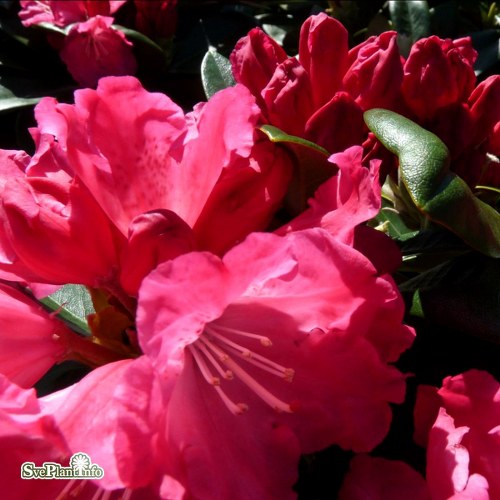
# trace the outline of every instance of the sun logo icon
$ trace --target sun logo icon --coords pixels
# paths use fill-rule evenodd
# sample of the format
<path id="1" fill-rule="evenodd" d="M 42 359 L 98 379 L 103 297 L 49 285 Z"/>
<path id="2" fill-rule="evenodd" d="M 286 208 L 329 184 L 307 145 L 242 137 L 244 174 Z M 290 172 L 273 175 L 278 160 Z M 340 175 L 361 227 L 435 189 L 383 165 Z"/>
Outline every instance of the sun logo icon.
<path id="1" fill-rule="evenodd" d="M 74 471 L 75 476 L 84 476 L 84 471 L 90 468 L 91 462 L 90 457 L 85 453 L 80 452 L 75 454 L 71 457 L 70 464 Z"/>

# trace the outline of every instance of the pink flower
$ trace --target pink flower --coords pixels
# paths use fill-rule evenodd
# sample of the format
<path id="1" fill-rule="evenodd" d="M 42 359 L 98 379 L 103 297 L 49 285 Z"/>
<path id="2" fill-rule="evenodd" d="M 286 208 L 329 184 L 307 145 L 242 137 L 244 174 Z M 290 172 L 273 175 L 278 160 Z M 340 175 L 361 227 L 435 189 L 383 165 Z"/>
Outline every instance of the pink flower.
<path id="1" fill-rule="evenodd" d="M 22 389 L 0 374 L 0 466 L 2 470 L 2 485 L 8 493 L 9 497 L 14 500 L 22 500 L 26 498 L 55 498 L 60 491 L 65 487 L 67 481 L 61 480 L 51 480 L 35 481 L 20 479 L 21 464 L 28 461 L 40 465 L 44 462 L 54 462 L 65 464 L 69 455 L 67 446 L 64 439 L 52 417 L 41 412 L 34 389 Z"/>
<path id="2" fill-rule="evenodd" d="M 381 189 L 379 181 L 380 160 L 369 160 L 369 168 L 362 166 L 362 157 L 363 151 L 361 146 L 353 146 L 344 151 L 330 156 L 329 161 L 338 167 L 338 172 L 319 187 L 313 198 L 309 200 L 309 208 L 276 231 L 277 234 L 284 234 L 293 231 L 316 227 L 321 227 L 326 230 L 337 239 L 359 250 L 370 259 L 381 274 L 390 273 L 397 269 L 401 262 L 401 254 L 396 245 L 384 234 L 361 224 L 372 218 L 379 212 L 381 205 Z"/>
<path id="3" fill-rule="evenodd" d="M 352 459 L 349 470 L 344 479 L 338 498 L 342 500 L 399 500 L 403 499 L 410 500 L 431 500 L 425 480 L 419 473 L 403 462 L 384 459 L 367 455 L 358 455 Z"/>
<path id="4" fill-rule="evenodd" d="M 165 96 L 147 93 L 134 78 L 102 80 L 97 90 L 83 90 L 76 93 L 76 106 L 61 108 L 71 126 L 68 137 L 68 156 L 77 173 L 122 233 L 127 236 L 132 219 L 141 214 L 161 208 L 173 211 L 193 229 L 201 248 L 224 252 L 252 230 L 264 229 L 283 198 L 289 177 L 288 157 L 266 141 L 255 141 L 254 133 L 260 115 L 253 98 L 244 87 L 239 86 L 222 91 L 185 118 L 180 109 Z M 133 102 L 132 111 L 125 115 L 122 111 Z M 207 159 L 206 144 L 211 144 L 210 155 Z M 222 221 L 225 227 L 221 229 L 214 221 Z M 111 137 L 106 133 L 110 128 L 116 131 Z"/>
<path id="5" fill-rule="evenodd" d="M 6 376 L 15 383 L 23 387 L 30 387 L 35 383 L 55 364 L 63 360 L 66 353 L 66 342 L 60 337 L 66 333 L 66 327 L 58 320 L 45 311 L 33 300 L 15 288 L 0 283 L 0 373 Z"/>
<path id="6" fill-rule="evenodd" d="M 358 451 L 368 451 L 378 444 L 387 432 L 391 417 L 388 402 L 401 402 L 404 394 L 404 376 L 386 363 L 387 355 L 381 345 L 390 320 L 393 337 L 412 337 L 414 332 L 401 324 L 403 303 L 393 304 L 397 296 L 393 282 L 388 277 L 378 277 L 371 263 L 354 249 L 333 239 L 321 229 L 290 233 L 284 237 L 262 233 L 252 234 L 241 244 L 233 248 L 221 260 L 208 253 L 191 253 L 162 264 L 144 280 L 140 291 L 137 321 L 140 345 L 161 378 L 171 382 L 171 393 L 166 410 L 166 438 L 172 475 L 183 484 L 195 498 L 288 498 L 296 478 L 296 465 L 300 453 L 307 453 L 335 444 Z M 238 475 L 228 476 L 227 470 L 239 463 Z"/>
<path id="7" fill-rule="evenodd" d="M 403 114 L 439 136 L 451 150 L 451 168 L 472 187 L 484 182 L 495 186 L 498 175 L 487 165 L 487 152 L 493 152 L 495 145 L 494 129 L 500 118 L 498 76 L 492 76 L 474 89 L 476 81 L 473 65 L 477 55 L 469 39 L 443 40 L 435 36 L 417 41 L 405 63 L 398 50 L 395 32 L 385 32 L 348 50 L 346 29 L 337 21 L 323 13 L 306 20 L 301 29 L 298 58 L 287 57 L 282 48 L 260 30 L 255 29 L 237 43 L 230 58 L 235 79 L 249 89 L 255 97 L 266 121 L 292 135 L 303 137 L 324 147 L 331 153 L 340 152 L 354 145 L 364 144 L 364 164 L 371 158 L 382 158 L 381 178 L 397 169 L 394 158 L 380 149 L 380 145 L 368 132 L 363 121 L 363 111 L 376 107 L 388 108 Z"/>
<path id="8" fill-rule="evenodd" d="M 183 487 L 165 473 L 168 467 L 168 451 L 165 447 L 164 434 L 165 407 L 168 401 L 168 384 L 158 378 L 146 357 L 142 356 L 135 360 L 125 360 L 105 365 L 93 371 L 75 385 L 40 399 L 44 413 L 53 416 L 72 453 L 85 452 L 106 471 L 104 477 L 95 483 L 108 491 L 125 488 L 131 490 L 142 489 L 143 498 L 183 498 Z M 168 490 L 168 496 L 159 494 L 163 488 Z"/>
<path id="9" fill-rule="evenodd" d="M 397 46 L 395 33 L 388 31 L 377 37 L 371 37 L 364 42 L 354 47 L 349 53 L 348 63 L 349 67 L 343 79 L 343 83 L 346 90 L 364 110 L 377 107 L 392 109 L 397 107 L 400 94 L 400 89 L 403 78 L 403 71 L 400 54 Z"/>
<path id="10" fill-rule="evenodd" d="M 500 385 L 489 373 L 477 370 L 471 370 L 463 374 L 446 378 L 440 390 L 424 386 L 420 387 L 415 412 L 416 435 L 420 442 L 427 445 L 427 480 L 433 500 L 453 498 L 496 499 L 500 494 Z"/>
<path id="11" fill-rule="evenodd" d="M 0 171 L 0 189 L 3 199 L 0 220 L 6 230 L 0 233 L 0 265 L 4 278 L 47 283 L 81 283 L 92 287 L 117 286 L 120 278 L 128 294 L 136 295 L 140 280 L 161 261 L 197 248 L 223 253 L 252 231 L 265 229 L 285 194 L 291 168 L 286 153 L 259 135 L 255 138 L 259 112 L 251 95 L 242 85 L 225 90 L 187 116 L 167 96 L 146 92 L 135 78 L 126 77 L 102 79 L 96 91 L 88 89 L 75 92 L 75 105 L 60 104 L 47 97 L 35 108 L 39 127 L 32 132 L 37 144 L 37 151 L 32 159 L 20 152 L 2 152 L 5 158 Z M 206 143 L 211 145 L 210 158 L 206 154 Z M 141 266 L 136 265 L 137 255 L 141 255 Z"/>
<path id="12" fill-rule="evenodd" d="M 75 178 L 65 155 L 67 126 L 57 111 L 57 102 L 51 98 L 45 98 L 36 108 L 36 115 L 41 127 L 32 131 L 38 147 L 33 159 L 21 152 L 1 152 L 5 159 L 0 164 L 0 191 L 2 195 L 0 217 L 5 229 L 1 237 L 0 267 L 4 272 L 17 275 L 21 280 L 61 284 L 70 283 L 81 283 L 95 287 L 99 280 L 109 279 L 118 259 L 118 249 L 119 235 L 113 227 L 86 187 Z M 87 223 L 89 219 L 93 221 L 92 226 Z"/>
<path id="13" fill-rule="evenodd" d="M 134 75 L 137 65 L 135 58 L 132 52 L 132 43 L 128 41 L 123 33 L 113 28 L 113 17 L 94 16 L 85 22 L 78 23 L 70 29 L 60 53 L 61 58 L 66 65 L 71 75 L 82 87 L 95 87 L 100 78 L 106 76 Z"/>
<path id="14" fill-rule="evenodd" d="M 404 77 L 402 89 L 406 103 L 417 117 L 424 122 L 433 117 L 437 110 L 453 103 L 465 102 L 475 86 L 475 75 L 472 67 L 478 55 L 472 47 L 470 39 L 464 38 L 455 40 L 441 39 L 435 36 L 419 40 L 415 43 L 404 66 Z"/>
<path id="15" fill-rule="evenodd" d="M 367 132 L 362 117 L 363 110 L 374 106 L 395 107 L 399 98 L 402 75 L 402 66 L 393 31 L 374 37 L 348 52 L 347 31 L 338 21 L 322 13 L 306 20 L 301 29 L 298 58 L 287 57 L 283 50 L 269 37 L 257 29 L 252 30 L 247 36 L 238 42 L 230 58 L 235 79 L 249 88 L 269 123 L 282 129 L 289 134 L 301 136 L 321 145 L 333 153 L 363 142 Z"/>
<path id="16" fill-rule="evenodd" d="M 107 16 L 114 13 L 127 0 L 101 0 L 97 1 L 91 0 L 21 0 L 20 4 L 22 8 L 18 14 L 24 26 L 29 26 L 44 23 L 51 23 L 63 27 L 76 22 L 86 21 L 89 18 L 98 15 Z"/>

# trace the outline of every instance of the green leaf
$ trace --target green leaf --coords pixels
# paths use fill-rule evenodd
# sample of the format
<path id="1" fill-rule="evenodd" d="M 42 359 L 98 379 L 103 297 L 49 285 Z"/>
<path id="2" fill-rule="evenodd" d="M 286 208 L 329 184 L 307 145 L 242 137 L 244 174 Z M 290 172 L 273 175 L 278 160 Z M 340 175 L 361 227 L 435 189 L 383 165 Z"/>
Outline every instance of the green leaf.
<path id="1" fill-rule="evenodd" d="M 426 37 L 430 35 L 430 15 L 427 1 L 415 1 L 389 1 L 389 11 L 392 23 L 398 34 L 398 41 L 403 57 L 408 55 L 412 44 L 421 38 Z"/>
<path id="2" fill-rule="evenodd" d="M 307 147 L 307 148 L 315 150 L 320 153 L 328 157 L 329 153 L 326 149 L 321 146 L 317 144 L 307 140 L 300 137 L 289 135 L 284 132 L 278 128 L 270 125 L 264 125 L 259 129 L 265 133 L 272 142 L 279 143 L 286 143 L 298 145 Z"/>
<path id="3" fill-rule="evenodd" d="M 208 99 L 217 92 L 228 87 L 234 86 L 236 83 L 232 74 L 231 64 L 229 60 L 217 52 L 215 48 L 211 47 L 204 56 L 201 66 L 201 74 L 203 87 L 207 98 Z"/>
<path id="4" fill-rule="evenodd" d="M 91 297 L 86 287 L 80 285 L 66 284 L 54 293 L 40 301 L 51 310 L 57 312 L 57 316 L 82 333 L 89 334 L 90 332 L 86 319 L 89 314 L 94 314 L 95 312 Z"/>
<path id="5" fill-rule="evenodd" d="M 41 98 L 35 97 L 21 97 L 17 96 L 11 91 L 7 88 L 1 85 L 1 77 L 0 80 L 0 113 L 22 107 L 31 106 L 39 102 Z"/>
<path id="6" fill-rule="evenodd" d="M 414 231 L 407 226 L 403 220 L 399 212 L 393 207 L 391 203 L 384 199 L 382 199 L 382 208 L 375 218 L 375 220 L 379 225 L 382 224 L 384 232 L 393 238 L 403 241 L 415 235 L 419 231 Z"/>
<path id="7" fill-rule="evenodd" d="M 474 249 L 493 257 L 500 257 L 500 215 L 495 209 L 478 199 L 463 180 L 450 170 L 449 151 L 443 142 L 436 136 L 405 117 L 390 111 L 379 109 L 371 109 L 364 114 L 366 124 L 384 146 L 399 157 L 399 167 L 400 179 L 418 210 L 431 220 L 446 227 L 459 236 Z"/>
<path id="8" fill-rule="evenodd" d="M 295 158 L 294 169 L 285 200 L 285 207 L 291 216 L 295 216 L 304 211 L 308 207 L 307 202 L 314 194 L 317 188 L 330 177 L 336 173 L 337 167 L 332 163 L 328 161 L 329 154 L 327 150 L 320 146 L 312 142 L 299 137 L 289 135 L 282 131 L 276 127 L 269 125 L 264 125 L 260 129 L 272 142 L 280 144 L 287 148 Z"/>

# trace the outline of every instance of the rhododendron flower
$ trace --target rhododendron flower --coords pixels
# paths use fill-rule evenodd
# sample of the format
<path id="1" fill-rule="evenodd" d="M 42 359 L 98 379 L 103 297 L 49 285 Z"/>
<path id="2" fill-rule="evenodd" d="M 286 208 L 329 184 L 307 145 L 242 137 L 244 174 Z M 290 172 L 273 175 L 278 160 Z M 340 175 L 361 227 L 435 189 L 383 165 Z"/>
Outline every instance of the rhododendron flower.
<path id="1" fill-rule="evenodd" d="M 380 160 L 370 160 L 368 169 L 362 165 L 363 150 L 361 146 L 353 146 L 345 151 L 331 155 L 329 161 L 337 166 L 339 170 L 336 174 L 319 186 L 315 193 L 314 197 L 309 200 L 310 207 L 275 232 L 282 235 L 288 232 L 315 227 L 321 227 L 326 230 L 338 240 L 350 245 L 359 250 L 370 259 L 381 274 L 393 272 L 401 264 L 401 253 L 395 244 L 384 234 L 362 224 L 375 216 L 381 208 L 381 187 L 379 181 Z"/>
<path id="2" fill-rule="evenodd" d="M 419 443 L 427 446 L 427 480 L 432 498 L 438 500 L 450 498 L 494 499 L 500 497 L 500 384 L 489 373 L 477 370 L 471 370 L 466 373 L 445 379 L 442 388 L 438 389 L 425 386 L 420 388 L 415 411 L 416 438 Z"/>
<path id="3" fill-rule="evenodd" d="M 489 180 L 495 182 L 495 176 L 488 172 L 487 153 L 493 151 L 492 137 L 494 128 L 500 120 L 500 78 L 497 74 L 481 82 L 475 89 L 476 79 L 473 67 L 477 54 L 473 47 L 469 37 L 456 40 L 443 39 L 433 36 L 415 43 L 404 66 L 404 75 L 402 90 L 405 104 L 409 110 L 407 115 L 440 137 L 450 150 L 451 156 L 451 168 L 472 187 Z"/>
<path id="4" fill-rule="evenodd" d="M 168 462 L 168 452 L 165 448 L 164 425 L 165 414 L 164 410 L 168 400 L 168 384 L 158 378 L 146 356 L 133 360 L 124 360 L 106 365 L 96 369 L 75 385 L 40 399 L 43 411 L 55 419 L 72 452 L 81 451 L 86 453 L 105 470 L 105 475 L 95 483 L 108 490 L 126 489 L 142 491 L 138 498 L 182 498 L 184 491 L 181 485 L 167 474 Z M 160 494 L 167 488 L 167 494 Z M 94 417 L 89 421 L 90 413 Z"/>
<path id="5" fill-rule="evenodd" d="M 251 96 L 243 86 L 226 89 L 187 117 L 166 95 L 147 93 L 133 77 L 102 79 L 97 90 L 82 90 L 75 93 L 75 105 L 60 104 L 48 97 L 38 105 L 36 115 L 40 125 L 33 133 L 37 143 L 37 152 L 32 159 L 19 152 L 5 152 L 0 179 L 4 214 L 0 218 L 6 229 L 2 244 L 0 268 L 27 281 L 54 283 L 80 283 L 94 287 L 109 285 L 121 276 L 128 295 L 135 295 L 141 279 L 162 260 L 197 247 L 223 252 L 254 230 L 264 229 L 279 206 L 285 193 L 290 172 L 286 153 L 262 138 L 257 142 L 254 137 L 259 112 Z M 175 242 L 166 238 L 165 230 L 171 223 L 180 230 L 169 231 Z M 136 266 L 135 258 L 144 251 L 141 267 Z M 206 144 L 211 144 L 211 156 L 206 157 Z M 212 225 L 212 220 L 220 220 L 224 226 Z M 165 211 L 176 212 L 166 218 Z"/>
<path id="6" fill-rule="evenodd" d="M 322 13 L 306 20 L 301 29 L 298 58 L 289 58 L 278 44 L 256 27 L 238 42 L 230 58 L 235 79 L 246 86 L 256 98 L 266 120 L 289 134 L 303 137 L 323 146 L 331 153 L 339 152 L 355 144 L 363 144 L 366 158 L 379 158 L 383 160 L 382 178 L 396 167 L 394 157 L 380 151 L 380 145 L 366 129 L 362 117 L 363 111 L 376 107 L 391 109 L 407 116 L 440 137 L 450 149 L 452 162 L 450 167 L 472 187 L 485 181 L 496 185 L 495 164 L 487 164 L 487 153 L 494 150 L 493 130 L 500 119 L 500 76 L 492 76 L 477 86 L 473 66 L 477 55 L 468 37 L 457 40 L 443 40 L 435 36 L 419 40 L 414 44 L 407 60 L 403 59 L 398 51 L 395 32 L 385 32 L 348 50 L 346 30 L 338 21 Z"/>
<path id="7" fill-rule="evenodd" d="M 187 487 L 192 496 L 200 498 L 289 498 L 296 475 L 296 464 L 300 453 L 308 453 L 335 443 L 345 448 L 363 451 L 371 450 L 386 434 L 391 418 L 388 402 L 401 402 L 404 394 L 404 376 L 386 363 L 388 358 L 395 359 L 411 342 L 413 331 L 401 323 L 403 306 L 389 277 L 378 277 L 371 263 L 357 251 L 335 240 L 320 228 L 292 233 L 284 237 L 262 233 L 253 234 L 226 254 L 222 260 L 208 253 L 188 253 L 161 265 L 144 280 L 140 290 L 137 323 L 140 346 L 161 378 L 171 384 L 171 392 L 166 410 L 166 438 L 171 474 Z M 388 355 L 385 344 L 387 334 L 401 347 Z M 238 476 L 227 476 L 236 459 L 241 465 Z"/>
<path id="8" fill-rule="evenodd" d="M 106 76 L 134 75 L 138 65 L 132 52 L 132 43 L 128 41 L 123 33 L 113 28 L 113 17 L 94 16 L 85 22 L 79 23 L 72 27 L 65 39 L 60 55 L 72 77 L 83 87 L 95 87 L 100 78 Z"/>
<path id="9" fill-rule="evenodd" d="M 34 301 L 20 291 L 7 285 L 0 283 L 0 373 L 22 387 L 29 387 L 36 383 L 57 361 L 62 361 L 66 353 L 66 346 L 62 334 L 69 333 L 65 325 L 45 311 Z"/>
<path id="10" fill-rule="evenodd" d="M 97 15 L 108 16 L 113 13 L 124 4 L 126 0 L 101 0 L 97 1 L 91 0 L 21 0 L 20 4 L 22 8 L 18 14 L 24 26 L 28 26 L 44 23 L 51 23 L 63 27 L 73 23 L 85 21 L 90 18 Z"/>
<path id="11" fill-rule="evenodd" d="M 448 39 L 444 40 L 436 36 L 432 36 L 418 41 L 413 45 L 404 67 L 404 77 L 402 89 L 406 104 L 419 119 L 424 122 L 433 117 L 437 110 L 452 104 L 466 102 L 475 85 L 475 77 L 473 66 L 478 54 L 473 48 L 468 37 L 455 40 Z"/>
<path id="12" fill-rule="evenodd" d="M 500 384 L 489 373 L 477 370 L 471 370 L 466 373 L 445 379 L 441 389 L 429 386 L 419 386 L 415 411 L 415 440 L 420 444 L 427 447 L 426 483 L 422 476 L 405 463 L 361 455 L 354 458 L 339 495 L 342 500 L 371 498 L 380 500 L 406 498 L 417 500 L 493 500 L 500 497 Z"/>
<path id="13" fill-rule="evenodd" d="M 33 497 L 55 498 L 68 481 L 54 480 L 32 481 L 22 480 L 20 476 L 21 464 L 27 460 L 39 464 L 50 461 L 64 464 L 69 454 L 69 450 L 63 437 L 52 417 L 41 412 L 34 389 L 25 390 L 12 383 L 8 378 L 0 373 L 0 465 L 2 469 L 2 485 L 8 493 L 9 497 L 14 500 L 22 500 Z"/>
<path id="14" fill-rule="evenodd" d="M 1 274 L 6 280 L 17 276 L 18 280 L 47 282 L 60 284 L 78 282 L 90 285 L 96 284 L 96 277 L 108 279 L 117 260 L 119 235 L 85 186 L 73 177 L 72 170 L 67 161 L 65 154 L 67 128 L 54 111 L 56 100 L 47 97 L 37 107 L 35 114 L 41 127 L 33 132 L 37 147 L 37 151 L 33 158 L 21 152 L 2 150 L 0 166 L 0 191 L 2 195 L 2 205 L 0 215 L 4 229 L 0 237 L 2 252 L 0 259 Z M 89 228 L 88 221 L 90 217 L 93 223 Z"/>
<path id="15" fill-rule="evenodd" d="M 349 51 L 347 42 L 348 34 L 344 27 L 336 20 L 324 14 L 311 17 L 303 24 L 300 35 L 298 59 L 287 57 L 283 50 L 272 39 L 256 28 L 238 42 L 230 58 L 236 81 L 246 85 L 255 96 L 267 120 L 288 133 L 304 137 L 323 146 L 332 153 L 340 151 L 363 141 L 367 132 L 362 119 L 362 111 L 374 106 L 395 107 L 399 95 L 402 76 L 402 65 L 396 43 L 396 32 L 388 32 L 378 37 L 372 37 L 362 44 Z"/>

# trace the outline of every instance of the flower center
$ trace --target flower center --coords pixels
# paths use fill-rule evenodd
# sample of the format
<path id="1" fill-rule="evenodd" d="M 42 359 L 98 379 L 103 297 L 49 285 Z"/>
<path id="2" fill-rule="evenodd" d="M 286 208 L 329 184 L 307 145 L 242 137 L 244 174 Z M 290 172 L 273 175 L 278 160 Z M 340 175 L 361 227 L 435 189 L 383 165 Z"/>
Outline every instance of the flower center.
<path id="1" fill-rule="evenodd" d="M 291 383 L 295 373 L 293 369 L 285 367 L 235 341 L 239 338 L 243 341 L 258 342 L 261 346 L 272 348 L 272 341 L 267 337 L 224 326 L 211 323 L 205 329 L 196 342 L 187 347 L 206 382 L 212 386 L 228 409 L 235 415 L 241 414 L 248 410 L 248 405 L 242 402 L 236 403 L 230 399 L 221 387 L 221 379 L 229 383 L 236 379 L 245 385 L 276 411 L 291 413 L 292 409 L 289 404 L 278 398 L 262 385 L 239 364 L 238 360 L 243 360 L 247 363 L 262 370 L 265 376 L 272 375 Z"/>

